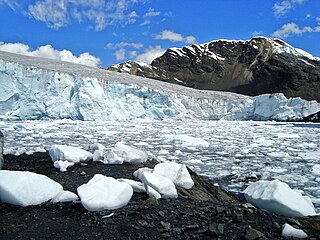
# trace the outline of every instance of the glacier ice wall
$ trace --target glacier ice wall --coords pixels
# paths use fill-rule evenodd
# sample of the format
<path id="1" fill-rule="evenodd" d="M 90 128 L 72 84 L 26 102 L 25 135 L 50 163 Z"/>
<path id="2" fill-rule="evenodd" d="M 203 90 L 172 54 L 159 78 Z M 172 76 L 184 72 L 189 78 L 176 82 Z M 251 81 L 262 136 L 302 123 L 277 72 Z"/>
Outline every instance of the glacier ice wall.
<path id="1" fill-rule="evenodd" d="M 316 112 L 320 110 L 320 105 L 314 101 L 309 102 L 298 98 L 286 99 L 283 94 L 267 94 L 255 97 L 249 97 L 232 93 L 197 90 L 149 79 L 142 78 L 125 74 L 120 74 L 80 65 L 44 59 L 23 56 L 0 52 L 0 118 L 12 120 L 47 119 L 57 119 L 64 118 L 84 120 L 127 120 L 139 118 L 161 119 L 172 118 L 182 119 L 187 118 L 239 120 L 283 120 L 298 119 Z"/>

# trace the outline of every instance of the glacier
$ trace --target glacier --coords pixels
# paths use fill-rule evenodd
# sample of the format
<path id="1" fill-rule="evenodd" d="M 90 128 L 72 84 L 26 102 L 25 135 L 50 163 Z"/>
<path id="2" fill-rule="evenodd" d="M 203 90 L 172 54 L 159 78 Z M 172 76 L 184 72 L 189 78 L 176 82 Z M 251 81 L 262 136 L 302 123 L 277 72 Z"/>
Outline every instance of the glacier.
<path id="1" fill-rule="evenodd" d="M 0 83 L 2 87 L 0 91 L 0 119 L 7 120 L 69 119 L 76 120 L 118 120 L 122 121 L 136 119 L 148 119 L 157 120 L 170 119 L 235 120 L 277 120 L 281 121 L 296 120 L 320 111 L 320 104 L 315 101 L 306 101 L 298 97 L 287 99 L 282 93 L 268 94 L 252 97 L 226 92 L 198 90 L 150 79 L 124 74 L 112 72 L 97 68 L 60 61 L 24 56 L 0 51 Z"/>

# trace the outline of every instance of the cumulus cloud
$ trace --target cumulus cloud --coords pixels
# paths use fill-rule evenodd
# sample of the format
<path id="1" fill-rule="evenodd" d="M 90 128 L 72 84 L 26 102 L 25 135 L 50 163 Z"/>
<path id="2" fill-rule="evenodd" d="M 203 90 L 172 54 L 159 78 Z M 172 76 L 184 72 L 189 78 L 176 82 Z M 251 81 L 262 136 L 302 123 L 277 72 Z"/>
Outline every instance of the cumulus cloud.
<path id="1" fill-rule="evenodd" d="M 118 50 L 113 54 L 116 56 L 116 60 L 124 60 L 126 57 L 126 50 L 123 48 L 122 48 Z"/>
<path id="2" fill-rule="evenodd" d="M 106 44 L 106 48 L 116 50 L 114 53 L 115 57 L 116 55 L 116 60 L 124 60 L 126 57 L 128 49 L 129 50 L 136 49 L 140 49 L 144 46 L 143 45 L 142 43 L 126 42 L 119 42 L 117 43 L 110 43 Z M 130 51 L 129 54 L 131 58 L 133 58 L 138 55 L 136 51 Z"/>
<path id="3" fill-rule="evenodd" d="M 168 40 L 172 42 L 184 42 L 188 44 L 192 44 L 196 43 L 196 38 L 193 36 L 186 36 L 186 37 L 181 34 L 173 32 L 174 31 L 169 30 L 165 30 L 160 33 L 156 35 L 155 34 L 155 39 L 162 40 Z"/>
<path id="4" fill-rule="evenodd" d="M 303 33 L 320 32 L 320 26 L 312 27 L 309 26 L 301 27 L 295 23 L 290 23 L 283 25 L 281 28 L 273 33 L 272 36 L 280 38 L 286 38 L 292 36 L 302 35 Z"/>
<path id="5" fill-rule="evenodd" d="M 81 24 L 84 20 L 88 20 L 91 25 L 99 32 L 108 26 L 119 23 L 124 24 L 133 24 L 139 16 L 136 12 L 131 10 L 131 8 L 134 4 L 143 3 L 145 0 L 94 0 L 90 1 L 84 0 L 38 0 L 34 3 L 28 5 L 28 15 L 38 21 L 43 22 L 50 28 L 58 29 L 69 24 L 73 19 Z M 5 2 L 10 0 L 1 0 Z"/>
<path id="6" fill-rule="evenodd" d="M 297 4 L 301 4 L 305 2 L 305 0 L 283 0 L 285 1 L 277 2 L 275 3 L 273 7 L 274 15 L 278 17 L 284 16 L 285 15 Z"/>
<path id="7" fill-rule="evenodd" d="M 141 54 L 136 56 L 135 60 L 141 62 L 147 63 L 149 64 L 156 58 L 164 54 L 165 50 L 159 46 L 149 46 L 148 48 L 143 51 L 145 52 Z"/>
<path id="8" fill-rule="evenodd" d="M 87 52 L 83 53 L 78 56 L 72 55 L 74 54 L 70 51 L 65 49 L 61 51 L 55 49 L 50 45 L 41 46 L 37 49 L 36 50 L 32 50 L 28 45 L 20 43 L 6 43 L 0 42 L 0 51 L 4 51 L 23 55 L 38 57 L 58 60 L 70 62 L 89 66 L 96 67 L 101 64 L 101 60 Z"/>

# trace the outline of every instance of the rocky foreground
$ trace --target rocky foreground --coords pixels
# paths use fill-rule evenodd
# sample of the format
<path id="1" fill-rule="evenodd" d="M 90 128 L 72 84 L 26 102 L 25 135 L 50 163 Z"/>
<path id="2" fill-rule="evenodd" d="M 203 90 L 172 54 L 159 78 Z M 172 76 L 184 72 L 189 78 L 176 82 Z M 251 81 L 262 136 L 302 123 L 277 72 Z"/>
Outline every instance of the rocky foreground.
<path id="1" fill-rule="evenodd" d="M 191 190 L 178 189 L 179 195 L 178 199 L 163 199 L 157 200 L 149 198 L 145 193 L 134 194 L 132 199 L 126 207 L 112 211 L 90 212 L 84 209 L 80 202 L 74 203 L 60 203 L 56 204 L 46 203 L 39 206 L 23 207 L 0 203 L 0 239 L 86 239 L 282 239 L 282 226 L 287 223 L 306 232 L 310 239 L 320 239 L 320 217 L 292 218 L 287 218 L 268 213 L 254 208 L 242 201 L 237 197 L 217 187 L 211 182 L 191 172 L 195 185 Z M 5 169 L 9 170 L 30 171 L 45 175 L 62 184 L 65 190 L 76 192 L 77 187 L 87 182 L 97 173 L 116 178 L 133 178 L 132 173 L 140 167 L 152 167 L 157 163 L 152 161 L 142 164 L 105 165 L 99 162 L 90 162 L 73 166 L 65 174 L 54 168 L 50 156 L 46 153 L 36 153 L 30 156 L 24 155 L 17 157 L 10 155 L 5 156 Z"/>

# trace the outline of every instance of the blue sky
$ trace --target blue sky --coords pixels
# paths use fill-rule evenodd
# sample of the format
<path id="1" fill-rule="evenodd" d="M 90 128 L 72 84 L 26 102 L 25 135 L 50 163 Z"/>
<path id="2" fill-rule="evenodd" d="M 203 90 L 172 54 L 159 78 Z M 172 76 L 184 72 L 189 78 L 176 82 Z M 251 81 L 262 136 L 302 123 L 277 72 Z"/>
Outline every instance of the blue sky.
<path id="1" fill-rule="evenodd" d="M 300 48 L 316 56 L 320 57 L 320 0 L 314 0 L 152 0 L 20 0 L 0 0 L 0 50 L 4 50 L 28 55 L 46 57 L 72 61 L 92 65 L 98 65 L 106 67 L 112 64 L 130 60 L 149 62 L 154 58 L 160 55 L 169 47 L 181 47 L 195 43 L 201 43 L 219 39 L 241 39 L 246 40 L 258 35 L 281 38 L 295 47 Z"/>

